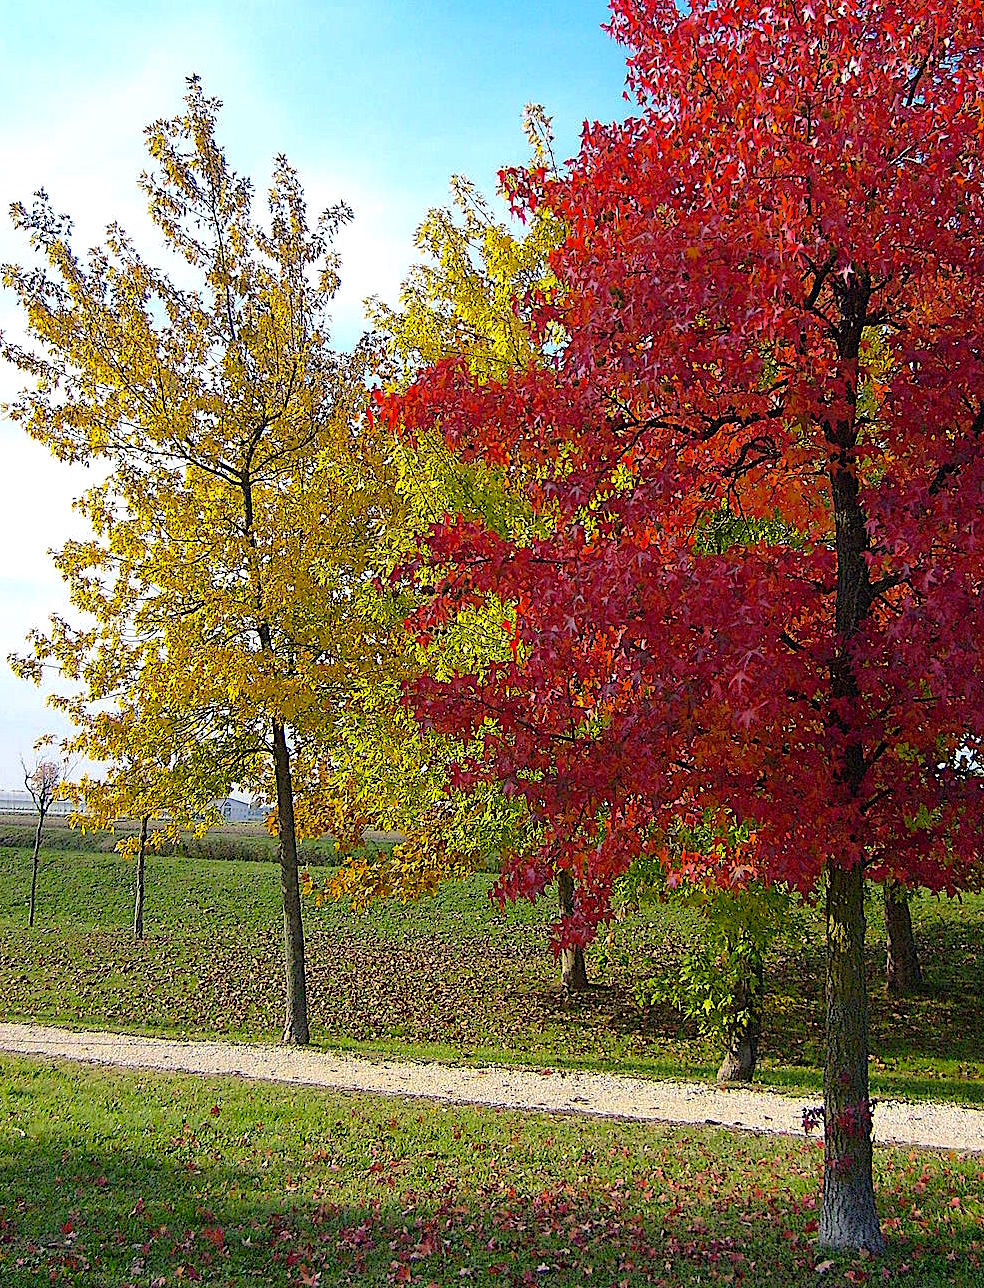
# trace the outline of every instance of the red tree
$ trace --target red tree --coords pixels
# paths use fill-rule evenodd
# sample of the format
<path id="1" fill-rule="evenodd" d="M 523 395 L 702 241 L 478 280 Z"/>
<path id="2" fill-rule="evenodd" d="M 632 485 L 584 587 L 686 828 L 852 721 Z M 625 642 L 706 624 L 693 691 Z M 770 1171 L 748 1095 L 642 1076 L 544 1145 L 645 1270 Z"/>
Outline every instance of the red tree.
<path id="1" fill-rule="evenodd" d="M 567 942 L 587 939 L 607 912 L 611 882 L 639 852 L 657 847 L 671 819 L 723 810 L 756 826 L 751 850 L 723 856 L 720 878 L 739 881 L 747 871 L 824 892 L 827 913 L 825 1167 L 819 1238 L 827 1247 L 881 1247 L 872 1183 L 863 897 L 865 875 L 951 890 L 972 878 L 984 809 L 978 768 L 984 716 L 981 650 L 984 473 L 984 202 L 980 156 L 984 129 L 984 24 L 980 0 L 695 0 L 685 17 L 670 0 L 615 0 L 611 30 L 629 49 L 629 82 L 639 113 L 621 125 L 586 127 L 580 154 L 563 176 L 513 175 L 518 209 L 548 200 L 570 231 L 554 262 L 562 290 L 539 311 L 550 360 L 499 385 L 476 386 L 454 360 L 435 367 L 387 411 L 409 433 L 438 424 L 454 450 L 498 462 L 538 513 L 524 545 L 449 516 L 432 534 L 429 559 L 443 574 L 421 628 L 432 632 L 463 604 L 495 595 L 518 608 L 511 662 L 421 687 L 415 701 L 423 718 L 458 733 L 484 730 L 484 756 L 459 773 L 493 775 L 524 796 L 543 828 L 544 852 L 520 858 L 502 875 L 501 895 L 536 895 L 560 863 L 578 882 L 578 912 L 560 930 Z"/>

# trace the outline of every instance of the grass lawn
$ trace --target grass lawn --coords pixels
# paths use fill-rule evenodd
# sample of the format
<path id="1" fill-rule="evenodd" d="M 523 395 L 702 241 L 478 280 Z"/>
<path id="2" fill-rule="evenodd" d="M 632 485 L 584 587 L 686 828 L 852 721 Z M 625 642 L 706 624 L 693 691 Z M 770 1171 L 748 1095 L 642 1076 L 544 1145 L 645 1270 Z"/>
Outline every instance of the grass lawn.
<path id="1" fill-rule="evenodd" d="M 671 1010 L 640 1007 L 635 986 L 660 971 L 673 970 L 694 927 L 683 910 L 649 906 L 614 924 L 589 952 L 588 972 L 595 985 L 586 996 L 562 1005 L 547 940 L 553 905 L 517 906 L 500 915 L 486 897 L 491 877 L 480 874 L 414 906 L 382 905 L 362 917 L 336 907 L 305 907 L 313 1039 L 325 1045 L 407 1056 L 609 1068 L 671 1076 L 712 1076 L 720 1055 L 714 1043 L 698 1037 Z M 31 855 L 22 849 L 0 849 L 0 1016 L 173 1034 L 216 1035 L 272 1041 L 283 1026 L 282 940 L 278 869 L 271 863 L 156 856 L 148 858 L 146 940 L 137 946 L 129 941 L 133 867 L 113 853 L 44 852 L 39 881 L 37 926 L 25 926 Z M 868 910 L 873 1094 L 947 1098 L 984 1104 L 984 896 L 967 896 L 962 902 L 919 898 L 913 908 L 927 984 L 919 998 L 888 1000 L 881 982 L 884 930 L 877 901 Z M 817 1091 L 822 1047 L 822 933 L 815 910 L 796 908 L 770 961 L 759 1079 L 801 1091 Z"/>
<path id="2" fill-rule="evenodd" d="M 814 1143 L 555 1116 L 457 1108 L 211 1079 L 116 1073 L 0 1057 L 0 1283 L 13 1288 L 52 1282 L 111 1288 L 156 1288 L 199 1280 L 209 1285 L 464 1284 L 472 1285 L 730 1285 L 911 1282 L 914 1287 L 979 1286 L 984 1275 L 984 1158 L 892 1150 L 876 1150 L 876 1189 L 888 1247 L 884 1260 L 819 1254 L 814 1245 L 821 1152 Z"/>

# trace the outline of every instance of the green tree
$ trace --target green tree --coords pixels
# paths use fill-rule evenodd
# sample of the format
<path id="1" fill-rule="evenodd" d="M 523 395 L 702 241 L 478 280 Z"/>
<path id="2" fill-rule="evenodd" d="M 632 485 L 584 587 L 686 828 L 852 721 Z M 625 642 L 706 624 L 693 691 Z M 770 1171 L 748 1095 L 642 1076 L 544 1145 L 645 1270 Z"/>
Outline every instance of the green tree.
<path id="1" fill-rule="evenodd" d="M 515 610 L 491 598 L 481 611 L 464 614 L 436 648 L 405 635 L 401 663 L 382 674 L 350 709 L 341 751 L 347 765 L 335 828 L 350 820 L 349 845 L 356 840 L 363 824 L 404 833 L 405 841 L 390 851 L 357 855 L 329 879 L 322 893 L 360 906 L 381 897 L 413 899 L 500 856 L 537 843 L 521 804 L 487 783 L 454 787 L 453 769 L 469 760 L 469 744 L 421 730 L 402 702 L 404 684 L 426 671 L 447 677 L 457 668 L 476 668 L 511 655 Z M 522 231 L 506 223 L 468 179 L 453 177 L 451 207 L 429 210 L 416 235 L 420 258 L 404 281 L 396 308 L 370 300 L 370 314 L 379 342 L 378 371 L 387 390 L 405 389 L 422 369 L 445 360 L 463 363 L 476 381 L 499 380 L 544 358 L 553 334 L 536 334 L 531 325 L 531 302 L 549 297 L 557 287 L 548 259 L 564 230 L 545 203 Z M 390 568 L 426 542 L 428 531 L 448 514 L 479 518 L 503 532 L 535 534 L 536 526 L 516 473 L 481 462 L 456 460 L 438 433 L 392 442 L 393 463 L 403 507 L 400 526 L 391 527 Z M 550 121 L 539 106 L 528 106 L 523 122 L 532 148 L 531 166 L 554 170 Z M 587 986 L 583 947 L 560 949 L 562 988 L 574 991 Z M 414 607 L 410 593 L 381 600 L 379 609 L 394 629 Z M 561 917 L 574 915 L 578 895 L 569 872 L 556 873 Z"/>

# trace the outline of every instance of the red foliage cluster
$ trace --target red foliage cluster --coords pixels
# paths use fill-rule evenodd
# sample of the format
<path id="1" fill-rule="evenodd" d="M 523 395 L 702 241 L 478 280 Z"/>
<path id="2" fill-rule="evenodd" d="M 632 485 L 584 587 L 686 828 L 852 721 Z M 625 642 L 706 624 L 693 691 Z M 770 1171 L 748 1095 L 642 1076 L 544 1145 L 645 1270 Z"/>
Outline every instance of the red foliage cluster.
<path id="1" fill-rule="evenodd" d="M 984 24 L 980 0 L 696 0 L 684 16 L 671 0 L 614 0 L 611 32 L 626 45 L 637 114 L 622 124 L 586 126 L 580 154 L 561 176 L 515 173 L 508 182 L 519 214 L 546 200 L 570 230 L 553 263 L 563 288 L 536 315 L 544 337 L 562 335 L 539 364 L 500 383 L 478 384 L 452 359 L 423 374 L 408 395 L 383 402 L 384 414 L 409 435 L 438 428 L 455 452 L 495 463 L 528 498 L 546 535 L 521 543 L 449 515 L 430 535 L 428 580 L 439 585 L 416 625 L 431 636 L 462 606 L 493 594 L 520 608 L 510 659 L 449 682 L 423 681 L 412 699 L 423 720 L 455 734 L 483 732 L 483 753 L 459 772 L 493 777 L 526 799 L 546 844 L 503 874 L 502 895 L 535 897 L 561 865 L 577 875 L 581 914 L 568 937 L 582 940 L 606 913 L 612 880 L 641 852 L 660 849 L 670 820 L 724 809 L 756 825 L 754 852 L 724 862 L 809 889 L 829 862 L 947 890 L 974 880 L 984 813 L 979 751 L 984 732 L 982 573 L 984 569 L 984 306 Z"/>

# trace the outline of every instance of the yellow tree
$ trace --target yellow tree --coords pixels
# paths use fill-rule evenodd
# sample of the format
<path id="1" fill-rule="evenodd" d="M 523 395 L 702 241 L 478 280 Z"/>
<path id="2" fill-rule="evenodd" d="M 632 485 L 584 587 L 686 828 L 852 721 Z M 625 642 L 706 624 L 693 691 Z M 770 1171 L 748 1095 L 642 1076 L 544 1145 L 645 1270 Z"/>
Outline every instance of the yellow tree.
<path id="1" fill-rule="evenodd" d="M 9 412 L 61 459 L 94 464 L 104 478 L 79 501 L 93 535 L 65 547 L 57 559 L 83 623 L 77 628 L 55 618 L 19 667 L 36 678 L 44 665 L 59 667 L 70 682 L 63 703 L 79 724 L 76 750 L 117 767 L 110 788 L 89 794 L 95 808 L 185 817 L 239 784 L 275 801 L 284 914 L 287 1008 L 284 1041 L 305 1044 L 309 1037 L 297 856 L 296 795 L 308 827 L 323 826 L 315 793 L 331 767 L 329 748 L 351 692 L 386 645 L 363 606 L 385 515 L 387 471 L 365 419 L 365 350 L 341 357 L 330 346 L 327 308 L 338 283 L 332 235 L 350 213 L 339 205 L 310 225 L 298 176 L 282 155 L 275 160 L 265 221 L 254 220 L 252 184 L 230 168 L 214 136 L 219 105 L 191 78 L 183 112 L 145 130 L 152 167 L 139 181 L 174 267 L 170 275 L 147 262 L 119 226 L 109 225 L 105 246 L 82 258 L 71 247 L 71 224 L 40 194 L 32 209 L 14 205 L 13 218 L 47 266 L 5 267 L 4 278 L 25 307 L 33 345 L 4 344 L 4 352 L 31 380 Z M 141 783 L 150 765 L 156 766 L 152 808 Z"/>

